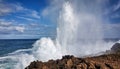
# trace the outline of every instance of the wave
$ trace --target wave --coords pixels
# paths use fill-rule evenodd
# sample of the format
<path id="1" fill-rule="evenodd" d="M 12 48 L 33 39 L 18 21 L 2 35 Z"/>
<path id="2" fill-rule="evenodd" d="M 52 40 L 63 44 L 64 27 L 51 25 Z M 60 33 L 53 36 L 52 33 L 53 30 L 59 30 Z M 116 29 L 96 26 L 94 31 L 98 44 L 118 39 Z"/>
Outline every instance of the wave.
<path id="1" fill-rule="evenodd" d="M 34 43 L 32 48 L 30 49 L 24 49 L 18 50 L 12 53 L 10 53 L 6 56 L 2 57 L 0 57 L 0 68 L 3 69 L 23 69 L 30 64 L 30 62 L 37 60 L 43 61 L 47 61 L 51 59 L 59 59 L 64 55 L 73 55 L 78 57 L 87 56 L 85 55 L 95 54 L 104 51 L 109 50 L 114 43 L 115 42 L 105 42 L 103 39 L 102 24 L 101 20 L 101 16 L 100 14 L 103 14 L 99 11 L 96 11 L 97 8 L 98 10 L 100 6 L 96 0 L 91 0 L 90 4 L 85 5 L 84 2 L 89 0 L 81 0 L 80 5 L 79 7 L 73 4 L 73 3 L 77 4 L 77 1 L 79 0 L 74 0 L 75 2 L 71 2 L 72 0 L 70 1 L 65 1 L 63 4 L 61 12 L 60 10 L 60 15 L 58 19 L 57 36 L 55 40 L 53 40 L 50 38 L 48 38 L 44 37 L 38 40 Z M 81 9 L 78 11 L 76 10 Z M 98 13 L 100 13 L 99 14 L 95 14 Z M 92 5 L 93 3 L 93 6 L 90 5 Z M 89 6 L 89 10 L 88 8 Z"/>

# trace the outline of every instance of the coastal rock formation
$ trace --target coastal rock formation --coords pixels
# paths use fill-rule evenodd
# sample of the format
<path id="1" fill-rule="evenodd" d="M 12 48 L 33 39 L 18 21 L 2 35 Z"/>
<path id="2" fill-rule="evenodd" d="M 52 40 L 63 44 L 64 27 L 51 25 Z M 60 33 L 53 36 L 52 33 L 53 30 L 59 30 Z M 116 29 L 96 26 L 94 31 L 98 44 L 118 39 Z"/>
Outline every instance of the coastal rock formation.
<path id="1" fill-rule="evenodd" d="M 89 57 L 79 58 L 69 55 L 63 56 L 62 59 L 54 60 L 49 60 L 48 62 L 44 62 L 38 61 L 31 62 L 31 64 L 24 69 L 120 69 L 120 53 L 118 53 L 120 50 L 120 43 L 116 43 L 116 45 L 115 43 L 111 49 L 111 51 L 114 51 L 114 53 L 106 54 L 98 56 Z"/>
<path id="2" fill-rule="evenodd" d="M 33 62 L 27 67 L 24 69 L 120 69 L 120 64 L 119 66 L 120 62 L 120 54 L 107 54 L 109 55 L 104 55 L 93 57 L 82 58 L 78 58 L 73 56 L 68 56 L 70 55 L 64 56 L 61 60 L 57 59 L 59 60 L 50 60 L 47 62 L 35 61 Z"/>
<path id="3" fill-rule="evenodd" d="M 114 52 L 120 52 L 120 43 L 116 43 L 112 46 L 111 51 Z"/>

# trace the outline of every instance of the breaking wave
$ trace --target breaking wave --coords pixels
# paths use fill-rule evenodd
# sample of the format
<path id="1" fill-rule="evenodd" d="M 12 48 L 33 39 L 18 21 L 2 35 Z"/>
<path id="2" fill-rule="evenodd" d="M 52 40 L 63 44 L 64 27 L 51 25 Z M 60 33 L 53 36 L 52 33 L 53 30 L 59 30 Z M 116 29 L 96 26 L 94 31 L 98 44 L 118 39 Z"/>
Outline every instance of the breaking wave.
<path id="1" fill-rule="evenodd" d="M 62 9 L 60 12 L 59 18 L 58 19 L 57 36 L 55 40 L 52 40 L 52 39 L 48 37 L 44 37 L 38 40 L 33 44 L 33 48 L 24 50 L 19 50 L 13 53 L 8 54 L 7 56 L 1 57 L 0 58 L 0 69 L 23 69 L 33 61 L 38 60 L 44 61 L 48 61 L 50 59 L 58 59 L 62 57 L 64 55 L 74 55 L 80 57 L 92 54 L 96 54 L 103 51 L 109 50 L 114 43 L 115 42 L 106 42 L 103 40 L 102 23 L 99 10 L 97 11 L 95 10 L 99 8 L 95 6 L 99 6 L 100 5 L 96 3 L 98 3 L 97 0 L 93 0 L 94 6 L 89 6 L 89 9 L 88 7 L 89 3 L 88 5 L 84 5 L 84 1 L 87 1 L 85 0 L 81 0 L 80 6 L 78 8 L 71 3 L 73 2 L 65 1 L 63 4 Z M 99 12 L 99 14 L 97 14 L 95 13 Z M 79 11 L 78 13 L 78 9 L 80 9 Z"/>

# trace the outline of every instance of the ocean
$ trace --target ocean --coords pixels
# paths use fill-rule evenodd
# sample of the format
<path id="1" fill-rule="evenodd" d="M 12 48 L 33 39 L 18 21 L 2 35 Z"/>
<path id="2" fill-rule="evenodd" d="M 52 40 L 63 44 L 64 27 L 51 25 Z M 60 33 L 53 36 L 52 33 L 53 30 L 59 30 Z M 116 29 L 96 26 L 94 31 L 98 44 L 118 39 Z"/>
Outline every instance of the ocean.
<path id="1" fill-rule="evenodd" d="M 20 67 L 22 68 L 16 68 L 21 66 L 21 64 L 17 64 L 22 62 L 18 62 L 20 58 L 20 61 L 24 60 L 24 57 L 23 60 L 21 55 L 23 55 L 25 53 L 29 54 L 31 52 L 30 49 L 34 46 L 32 46 L 35 42 L 37 39 L 1 39 L 0 42 L 0 69 L 17 69 L 15 68 L 20 69 L 25 69 L 23 67 L 25 66 Z"/>
<path id="2" fill-rule="evenodd" d="M 40 30 L 37 28 L 34 30 L 32 30 L 33 25 L 28 25 L 28 28 L 23 29 L 23 31 L 19 31 L 19 28 L 16 28 L 16 24 L 15 26 L 15 30 L 11 29 L 11 24 L 10 27 L 10 32 L 12 32 L 11 30 L 15 31 L 17 33 L 16 31 L 25 33 L 25 34 L 30 30 L 34 32 L 32 34 L 36 34 L 37 35 L 39 33 L 35 33 L 35 31 L 40 32 L 40 34 L 41 36 L 43 33 L 47 35 L 49 36 L 47 37 L 42 37 L 42 35 L 39 40 L 35 39 L 12 39 L 6 40 L 8 39 L 0 40 L 0 69 L 25 69 L 25 67 L 29 65 L 32 62 L 37 60 L 42 61 L 47 61 L 51 59 L 59 59 L 63 57 L 61 56 L 68 55 L 73 55 L 77 57 L 81 57 L 93 54 L 97 54 L 105 51 L 110 49 L 116 41 L 120 40 L 118 39 L 102 39 L 105 38 L 104 35 L 109 37 L 113 35 L 113 37 L 117 37 L 112 34 L 114 34 L 118 36 L 119 33 L 117 33 L 118 29 L 110 24 L 108 19 L 104 18 L 103 11 L 108 8 L 103 5 L 108 4 L 103 1 L 94 0 L 88 1 L 90 0 L 75 0 L 57 1 L 55 0 L 55 2 L 51 3 L 52 4 L 47 7 L 50 8 L 58 8 L 54 10 L 53 11 L 49 13 L 52 14 L 52 18 L 48 16 L 45 17 L 45 20 L 43 17 L 43 21 L 38 27 L 39 27 L 40 26 Z M 48 28 L 49 30 L 49 26 L 52 27 L 56 28 L 56 32 L 54 31 L 50 31 L 45 28 Z M 9 28 L 7 28 L 6 24 L 2 24 L 6 26 L 1 29 L 3 32 L 5 28 L 7 31 L 9 33 Z M 54 38 L 53 40 L 50 36 L 49 38 L 50 33 L 51 35 L 56 34 L 55 40 Z M 25 24 L 25 28 L 27 25 L 28 24 Z M 35 27 L 37 27 L 37 26 L 35 24 Z M 42 27 L 42 24 L 43 25 L 45 26 Z M 52 6 L 54 5 L 55 7 Z"/>
<path id="3" fill-rule="evenodd" d="M 1 39 L 0 42 L 0 56 L 3 56 L 18 50 L 21 49 L 25 49 L 32 48 L 32 44 L 38 39 Z"/>
<path id="4" fill-rule="evenodd" d="M 57 55 L 60 53 L 56 53 L 59 51 L 54 49 L 57 49 L 49 45 L 54 45 L 50 42 L 52 41 L 47 38 L 47 40 L 45 39 L 37 40 L 39 39 L 1 39 L 0 42 L 0 69 L 23 69 L 31 63 L 29 62 L 35 61 L 33 60 L 38 60 L 40 57 L 40 60 L 43 59 L 47 58 L 46 59 L 54 58 L 52 57 L 56 54 Z M 110 41 L 115 42 L 119 40 L 120 39 L 105 39 L 106 42 L 112 42 Z M 48 55 L 49 57 L 49 58 L 44 56 Z M 44 42 L 40 44 L 39 42 Z M 45 44 L 50 44 L 48 45 Z M 55 57 L 56 58 L 59 56 Z M 35 43 L 36 41 L 36 45 Z"/>

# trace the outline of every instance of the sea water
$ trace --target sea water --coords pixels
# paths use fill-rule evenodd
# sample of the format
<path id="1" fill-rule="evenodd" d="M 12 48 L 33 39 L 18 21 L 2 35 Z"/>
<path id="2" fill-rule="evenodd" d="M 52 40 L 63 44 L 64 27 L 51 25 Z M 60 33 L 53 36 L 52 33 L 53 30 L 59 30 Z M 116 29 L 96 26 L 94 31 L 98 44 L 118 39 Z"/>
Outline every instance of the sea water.
<path id="1" fill-rule="evenodd" d="M 79 57 L 85 56 L 93 54 L 97 54 L 97 53 L 105 51 L 110 49 L 114 43 L 114 41 L 107 41 L 107 42 L 104 40 L 102 28 L 102 24 L 101 13 L 102 15 L 101 9 L 102 3 L 99 2 L 101 1 L 95 0 L 91 0 L 91 2 L 88 0 L 80 0 L 79 4 L 77 4 L 77 1 L 79 0 L 67 0 L 69 1 L 64 1 L 62 5 L 62 9 L 60 11 L 58 19 L 57 33 L 57 34 L 54 40 L 49 37 L 43 37 L 37 40 L 38 41 L 32 40 L 22 40 L 17 42 L 13 40 L 6 42 L 8 41 L 4 41 L 0 43 L 1 47 L 0 49 L 1 53 L 0 62 L 0 69 L 23 69 L 30 64 L 30 62 L 37 60 L 42 61 L 47 61 L 51 59 L 59 59 L 63 57 L 61 56 L 68 55 L 73 55 Z M 79 7 L 77 6 L 79 5 Z"/>

